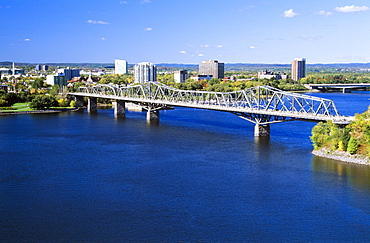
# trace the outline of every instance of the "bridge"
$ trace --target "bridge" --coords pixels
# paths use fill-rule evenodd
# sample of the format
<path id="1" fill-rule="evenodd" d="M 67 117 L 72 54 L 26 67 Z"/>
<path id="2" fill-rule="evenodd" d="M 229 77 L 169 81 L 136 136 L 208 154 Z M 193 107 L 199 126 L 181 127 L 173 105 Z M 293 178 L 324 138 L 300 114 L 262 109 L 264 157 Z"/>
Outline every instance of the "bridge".
<path id="1" fill-rule="evenodd" d="M 353 90 L 360 90 L 358 89 L 366 90 L 370 85 L 369 83 L 355 83 L 351 84 L 305 84 L 305 87 L 309 89 L 314 89 L 322 91 L 335 90 L 342 90 L 343 93 L 349 93 Z"/>
<path id="2" fill-rule="evenodd" d="M 341 125 L 348 124 L 354 117 L 340 116 L 333 101 L 328 99 L 283 91 L 269 86 L 260 86 L 238 91 L 230 92 L 211 92 L 205 91 L 183 90 L 176 89 L 157 82 L 152 82 L 144 84 L 135 84 L 127 86 L 101 85 L 85 87 L 79 87 L 78 91 L 69 93 L 76 98 L 77 106 L 83 106 L 84 97 L 88 98 L 87 110 L 90 112 L 97 110 L 97 98 L 114 100 L 114 112 L 116 116 L 125 116 L 126 102 L 139 105 L 147 111 L 147 120 L 159 120 L 159 110 L 166 109 L 170 107 L 186 107 L 229 112 L 255 124 L 254 132 L 255 136 L 269 136 L 270 130 L 270 124 L 274 123 L 291 121 L 296 120 L 317 122 L 330 120 Z"/>

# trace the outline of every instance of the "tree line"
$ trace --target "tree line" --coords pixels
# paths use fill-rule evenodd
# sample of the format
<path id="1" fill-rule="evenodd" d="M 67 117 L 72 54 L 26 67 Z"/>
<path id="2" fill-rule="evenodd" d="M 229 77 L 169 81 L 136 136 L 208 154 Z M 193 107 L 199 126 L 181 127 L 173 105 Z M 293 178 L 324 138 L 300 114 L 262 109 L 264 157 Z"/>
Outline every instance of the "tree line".
<path id="1" fill-rule="evenodd" d="M 319 150 L 325 148 L 331 151 L 339 150 L 340 151 L 346 151 L 352 154 L 358 154 L 365 155 L 370 157 L 370 106 L 369 109 L 363 113 L 355 115 L 355 119 L 348 125 L 344 127 L 341 127 L 335 124 L 330 121 L 325 123 L 324 122 L 320 122 L 312 128 L 312 133 L 311 140 L 313 144 L 315 150 Z"/>

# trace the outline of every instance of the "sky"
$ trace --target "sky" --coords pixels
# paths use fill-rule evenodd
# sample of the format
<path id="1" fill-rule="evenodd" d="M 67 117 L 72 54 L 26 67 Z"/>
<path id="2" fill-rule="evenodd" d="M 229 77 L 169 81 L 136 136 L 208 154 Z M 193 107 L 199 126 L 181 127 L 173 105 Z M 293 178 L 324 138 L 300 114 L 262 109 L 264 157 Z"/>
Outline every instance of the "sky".
<path id="1" fill-rule="evenodd" d="M 132 65 L 140 62 L 194 64 L 207 60 L 216 60 L 226 63 L 248 63 L 289 64 L 294 58 L 301 57 L 306 58 L 308 64 L 321 63 L 370 63 L 370 0 L 312 0 L 308 1 L 286 0 L 185 0 L 50 0 L 0 0 L 0 61 L 36 63 L 113 63 L 115 58 L 126 60 Z"/>

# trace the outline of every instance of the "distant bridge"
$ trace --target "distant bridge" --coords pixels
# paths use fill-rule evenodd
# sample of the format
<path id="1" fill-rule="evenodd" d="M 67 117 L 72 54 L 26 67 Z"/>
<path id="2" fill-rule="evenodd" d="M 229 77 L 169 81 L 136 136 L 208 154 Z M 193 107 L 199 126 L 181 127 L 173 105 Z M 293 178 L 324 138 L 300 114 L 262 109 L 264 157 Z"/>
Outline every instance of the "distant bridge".
<path id="1" fill-rule="evenodd" d="M 176 89 L 157 82 L 152 82 L 144 84 L 136 84 L 128 86 L 100 85 L 85 87 L 79 87 L 78 92 L 68 93 L 75 96 L 78 104 L 83 106 L 83 97 L 88 97 L 88 111 L 94 111 L 97 107 L 97 98 L 109 99 L 114 100 L 114 110 L 116 116 L 125 116 L 125 103 L 128 102 L 139 105 L 147 111 L 147 120 L 159 119 L 159 110 L 171 107 L 188 107 L 229 112 L 251 122 L 256 124 L 255 129 L 255 136 L 268 136 L 270 129 L 269 124 L 296 120 L 309 121 L 332 121 L 338 124 L 349 124 L 353 117 L 340 116 L 332 100 L 295 93 L 287 92 L 268 86 L 260 86 L 244 90 L 229 92 L 216 92 L 185 90 Z"/>
<path id="2" fill-rule="evenodd" d="M 370 87 L 370 83 L 354 83 L 352 84 L 306 84 L 305 87 L 309 89 L 314 89 L 322 91 L 335 90 L 342 90 L 343 93 L 350 93 L 352 90 L 365 89 L 369 87 Z"/>

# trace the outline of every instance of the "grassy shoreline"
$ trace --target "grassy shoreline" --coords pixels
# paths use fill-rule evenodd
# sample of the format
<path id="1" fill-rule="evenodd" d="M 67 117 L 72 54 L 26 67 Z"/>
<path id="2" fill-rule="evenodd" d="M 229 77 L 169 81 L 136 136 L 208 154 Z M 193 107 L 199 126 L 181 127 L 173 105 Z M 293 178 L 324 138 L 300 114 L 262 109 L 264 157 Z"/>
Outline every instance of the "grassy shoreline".
<path id="1" fill-rule="evenodd" d="M 0 107 L 0 115 L 15 114 L 20 114 L 39 113 L 51 113 L 69 111 L 75 110 L 78 108 L 70 107 L 53 107 L 47 110 L 35 110 L 29 107 L 29 103 L 17 103 L 10 107 L 6 107 L 6 109 L 3 108 L 5 107 Z"/>

